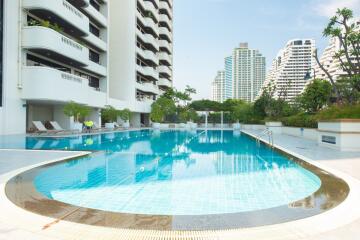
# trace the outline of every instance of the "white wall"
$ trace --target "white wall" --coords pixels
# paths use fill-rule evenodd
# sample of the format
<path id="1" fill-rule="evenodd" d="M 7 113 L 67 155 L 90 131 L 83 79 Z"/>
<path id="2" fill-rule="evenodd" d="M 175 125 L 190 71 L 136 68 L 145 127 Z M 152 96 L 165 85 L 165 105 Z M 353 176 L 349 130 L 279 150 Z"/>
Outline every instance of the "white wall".
<path id="1" fill-rule="evenodd" d="M 20 83 L 19 68 L 18 60 L 21 53 L 19 53 L 20 49 L 19 28 L 18 20 L 20 5 L 20 0 L 6 0 L 4 3 L 4 47 L 3 55 L 4 59 L 3 78 L 3 106 L 0 110 L 0 134 L 22 134 L 26 132 L 26 106 L 22 106 L 26 103 L 20 99 L 20 95 L 21 91 L 18 87 L 18 83 Z"/>
<path id="2" fill-rule="evenodd" d="M 123 101 L 131 102 L 135 102 L 136 98 L 135 97 L 136 69 L 135 71 L 136 63 L 136 15 L 137 9 L 135 0 L 128 0 L 124 1 L 111 1 L 110 16 L 110 27 L 111 25 L 109 47 L 110 51 L 109 56 L 109 64 L 110 68 L 109 75 L 109 97 L 112 98 Z"/>

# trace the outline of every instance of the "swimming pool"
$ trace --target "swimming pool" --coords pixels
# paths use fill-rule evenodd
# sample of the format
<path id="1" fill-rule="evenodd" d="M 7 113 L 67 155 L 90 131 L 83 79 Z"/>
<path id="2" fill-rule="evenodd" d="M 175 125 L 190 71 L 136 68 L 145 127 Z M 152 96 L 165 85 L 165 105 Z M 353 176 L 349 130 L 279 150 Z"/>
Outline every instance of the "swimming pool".
<path id="1" fill-rule="evenodd" d="M 32 182 L 33 189 L 41 198 L 81 209 L 124 217 L 135 216 L 142 220 L 153 216 L 159 220 L 171 217 L 171 227 L 177 229 L 188 229 L 221 228 L 253 226 L 291 220 L 321 212 L 336 205 L 335 202 L 325 208 L 320 205 L 329 202 L 330 197 L 325 187 L 329 181 L 333 183 L 335 178 L 338 187 L 341 181 L 318 169 L 274 150 L 263 144 L 259 144 L 252 138 L 239 132 L 229 131 L 177 131 L 173 130 L 163 131 L 144 130 L 64 138 L 26 138 L 26 149 L 86 150 L 94 152 L 88 156 L 46 166 L 29 171 L 22 176 Z M 346 197 L 347 191 L 340 195 Z M 255 219 L 257 215 L 262 219 Z M 178 220 L 174 225 L 174 219 Z"/>

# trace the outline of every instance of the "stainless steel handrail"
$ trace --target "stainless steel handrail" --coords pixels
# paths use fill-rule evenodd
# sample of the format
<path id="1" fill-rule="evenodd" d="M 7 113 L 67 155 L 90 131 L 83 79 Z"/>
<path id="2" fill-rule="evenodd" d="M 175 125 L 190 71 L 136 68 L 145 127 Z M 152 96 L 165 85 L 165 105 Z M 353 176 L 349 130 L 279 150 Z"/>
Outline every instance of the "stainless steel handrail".
<path id="1" fill-rule="evenodd" d="M 273 148 L 274 147 L 274 143 L 273 132 L 271 130 L 267 129 L 264 130 L 264 131 L 257 135 L 256 136 L 256 140 L 259 145 L 261 140 L 260 138 L 263 136 L 268 136 L 269 140 L 268 141 L 269 145 Z"/>

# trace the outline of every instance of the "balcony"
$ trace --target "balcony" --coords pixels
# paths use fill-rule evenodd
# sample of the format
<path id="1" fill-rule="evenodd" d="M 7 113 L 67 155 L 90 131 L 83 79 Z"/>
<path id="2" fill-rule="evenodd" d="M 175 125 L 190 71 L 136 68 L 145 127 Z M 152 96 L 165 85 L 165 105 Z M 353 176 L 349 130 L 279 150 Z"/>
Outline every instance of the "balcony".
<path id="1" fill-rule="evenodd" d="M 145 82 L 141 83 L 137 82 L 136 84 L 136 88 L 139 90 L 143 92 L 150 93 L 156 95 L 160 94 L 159 93 L 159 90 L 157 86 L 150 82 Z"/>
<path id="2" fill-rule="evenodd" d="M 155 53 L 151 52 L 153 51 L 148 50 L 144 50 L 138 47 L 137 49 L 137 53 L 144 59 L 150 61 L 151 61 L 155 64 L 157 65 L 159 64 L 159 60 Z"/>
<path id="3" fill-rule="evenodd" d="M 71 4 L 65 0 L 35 0 L 23 0 L 23 8 L 27 10 L 31 13 L 35 15 L 44 19 L 50 19 L 55 22 L 64 27 L 67 31 L 71 32 L 75 36 L 79 36 L 79 37 L 88 35 L 89 19 L 81 12 Z"/>
<path id="4" fill-rule="evenodd" d="M 146 44 L 151 45 L 157 52 L 159 49 L 159 44 L 157 43 L 157 39 L 156 39 L 150 34 L 142 33 L 138 28 L 136 31 L 137 36 Z"/>
<path id="5" fill-rule="evenodd" d="M 168 88 L 172 88 L 172 82 L 168 79 L 160 77 L 159 82 L 158 80 L 158 85 L 159 87 Z"/>
<path id="6" fill-rule="evenodd" d="M 140 74 L 146 77 L 151 78 L 156 81 L 159 79 L 159 75 L 158 70 L 157 72 L 154 68 L 150 67 L 136 65 L 136 71 Z"/>
<path id="7" fill-rule="evenodd" d="M 171 42 L 172 42 L 172 36 L 173 36 L 171 32 L 170 32 L 168 28 L 164 27 L 160 27 L 159 29 L 159 33 L 160 35 L 164 35 L 167 39 L 168 40 Z"/>
<path id="8" fill-rule="evenodd" d="M 98 91 L 88 86 L 88 80 L 53 68 L 43 67 L 33 67 L 25 66 L 22 70 L 22 83 L 23 81 L 22 97 L 24 100 L 45 101 L 49 101 L 63 103 L 63 102 L 74 101 L 81 104 L 86 104 L 93 107 L 104 107 L 106 104 L 106 93 Z"/>
<path id="9" fill-rule="evenodd" d="M 172 28 L 172 21 L 167 14 L 160 14 L 159 17 L 160 22 L 166 23 L 171 30 Z"/>
<path id="10" fill-rule="evenodd" d="M 46 56 L 52 58 L 56 60 L 73 66 L 82 67 L 87 65 L 88 63 L 89 50 L 85 47 L 71 39 L 52 29 L 46 27 L 36 26 L 30 27 L 24 27 L 22 34 L 22 47 L 29 50 Z"/>
<path id="11" fill-rule="evenodd" d="M 159 58 L 159 61 L 163 62 L 161 63 L 166 63 L 164 64 L 162 65 L 171 66 L 172 64 L 172 60 L 171 55 L 167 54 L 169 53 L 163 52 L 159 52 L 158 54 Z"/>
<path id="12" fill-rule="evenodd" d="M 159 20 L 159 15 L 158 11 L 154 5 L 151 1 L 145 1 L 141 0 L 137 2 L 142 6 L 142 8 L 146 11 L 147 11 L 151 12 L 154 17 L 158 22 Z"/>
<path id="13" fill-rule="evenodd" d="M 107 28 L 108 24 L 108 21 L 106 17 L 91 5 L 89 4 L 87 7 L 83 8 L 85 12 L 89 15 L 90 18 L 99 25 L 104 28 Z"/>
<path id="14" fill-rule="evenodd" d="M 168 16 L 172 19 L 173 18 L 172 11 L 172 10 L 169 5 L 166 1 L 160 1 L 159 4 L 159 9 L 165 11 L 167 15 L 170 15 Z"/>
<path id="15" fill-rule="evenodd" d="M 156 69 L 158 69 L 159 74 L 163 75 L 169 78 L 172 76 L 172 71 L 169 67 L 165 66 L 160 66 Z"/>
<path id="16" fill-rule="evenodd" d="M 67 0 L 68 2 L 77 7 L 81 8 L 85 7 L 89 5 L 89 0 Z"/>
<path id="17" fill-rule="evenodd" d="M 83 38 L 86 42 L 94 47 L 99 50 L 103 52 L 106 52 L 107 50 L 107 43 L 98 37 L 91 33 L 89 33 L 89 35 Z"/>
<path id="18" fill-rule="evenodd" d="M 137 17 L 143 26 L 147 31 L 151 31 L 152 32 L 157 36 L 159 35 L 159 31 L 158 26 L 153 20 L 152 18 L 143 16 L 138 12 L 137 13 Z"/>
<path id="19" fill-rule="evenodd" d="M 83 68 L 93 73 L 104 77 L 107 76 L 107 68 L 99 63 L 94 62 L 90 60 L 88 60 L 88 66 L 84 67 L 86 68 Z"/>
<path id="20" fill-rule="evenodd" d="M 172 51 L 172 47 L 171 45 L 168 41 L 164 40 L 159 40 L 159 48 L 164 48 L 170 53 L 172 53 L 173 49 Z"/>

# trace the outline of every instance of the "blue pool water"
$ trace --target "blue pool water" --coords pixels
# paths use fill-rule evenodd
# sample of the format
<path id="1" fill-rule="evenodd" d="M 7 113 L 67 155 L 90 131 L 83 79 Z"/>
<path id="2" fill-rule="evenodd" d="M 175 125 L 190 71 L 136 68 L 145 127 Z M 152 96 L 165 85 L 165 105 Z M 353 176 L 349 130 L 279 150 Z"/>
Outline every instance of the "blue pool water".
<path id="1" fill-rule="evenodd" d="M 118 133 L 54 139 L 27 138 L 25 144 L 27 149 L 46 149 L 89 150 L 95 152 L 87 157 L 51 166 L 42 170 L 36 177 L 34 183 L 37 190 L 49 198 L 77 206 L 114 212 L 159 215 L 202 215 L 236 213 L 267 209 L 282 206 L 308 197 L 320 188 L 321 182 L 317 176 L 264 145 L 258 145 L 251 137 L 231 131 L 197 131 L 193 132 L 181 131 L 161 131 L 144 130 Z"/>

